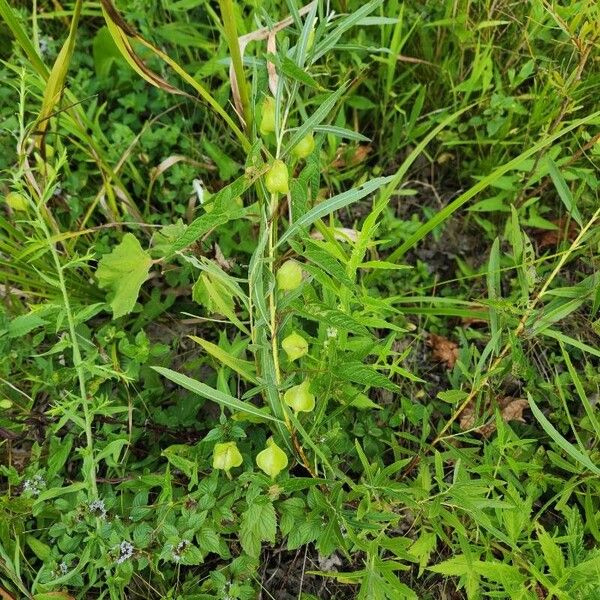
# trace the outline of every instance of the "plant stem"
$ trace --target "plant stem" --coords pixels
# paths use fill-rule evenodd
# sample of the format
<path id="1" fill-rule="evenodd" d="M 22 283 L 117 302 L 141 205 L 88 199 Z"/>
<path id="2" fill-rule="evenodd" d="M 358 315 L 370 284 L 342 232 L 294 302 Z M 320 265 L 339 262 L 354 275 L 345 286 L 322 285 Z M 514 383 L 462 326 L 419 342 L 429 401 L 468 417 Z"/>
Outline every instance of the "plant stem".
<path id="1" fill-rule="evenodd" d="M 279 388 L 281 381 L 279 354 L 276 331 L 277 327 L 276 316 L 276 293 L 274 289 L 269 293 L 270 327 L 270 336 L 275 375 L 277 387 Z M 278 197 L 278 193 L 272 193 L 271 198 L 269 217 L 268 255 L 267 260 L 271 274 L 274 278 L 275 242 L 275 238 L 277 231 L 277 219 Z M 281 408 L 288 430 L 292 430 L 290 421 L 278 391 L 279 398 L 282 404 Z"/>
<path id="2" fill-rule="evenodd" d="M 73 364 L 78 375 L 79 388 L 84 416 L 84 422 L 89 471 L 83 474 L 89 479 L 93 499 L 98 497 L 96 474 L 94 459 L 92 425 L 92 417 L 88 401 L 85 376 L 82 357 L 76 335 L 74 318 L 71 308 L 62 265 L 54 242 L 40 210 L 41 203 L 37 208 L 38 219 L 49 245 L 58 278 L 59 286 L 61 290 L 71 340 L 73 356 Z M 84 466 L 88 462 L 84 458 Z"/>
<path id="3" fill-rule="evenodd" d="M 245 122 L 246 131 L 249 132 L 252 126 L 252 114 L 247 82 L 245 77 L 240 49 L 239 47 L 238 36 L 233 4 L 232 0 L 219 0 L 219 4 L 224 26 L 226 39 L 229 47 L 232 62 L 234 70 Z"/>

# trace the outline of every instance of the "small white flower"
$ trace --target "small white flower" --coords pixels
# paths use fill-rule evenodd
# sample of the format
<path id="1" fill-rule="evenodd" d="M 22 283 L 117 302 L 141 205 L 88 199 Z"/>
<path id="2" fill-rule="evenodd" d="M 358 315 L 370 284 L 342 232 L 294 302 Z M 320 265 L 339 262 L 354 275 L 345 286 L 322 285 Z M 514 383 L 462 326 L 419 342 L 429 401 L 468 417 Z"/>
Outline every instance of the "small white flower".
<path id="1" fill-rule="evenodd" d="M 62 575 L 66 575 L 68 573 L 69 569 L 68 565 L 64 561 L 60 563 L 58 567 L 60 572 Z"/>
<path id="2" fill-rule="evenodd" d="M 28 493 L 33 496 L 38 496 L 41 492 L 42 488 L 45 488 L 46 484 L 45 480 L 41 475 L 37 474 L 31 479 L 27 479 L 23 484 L 23 493 Z"/>
<path id="3" fill-rule="evenodd" d="M 328 327 L 327 330 L 327 336 L 330 338 L 335 338 L 338 336 L 338 332 L 337 328 L 333 327 Z"/>
<path id="4" fill-rule="evenodd" d="M 128 541 L 122 541 L 118 547 L 119 555 L 115 562 L 117 564 L 121 564 L 132 557 L 134 550 L 134 546 Z"/>
<path id="5" fill-rule="evenodd" d="M 172 557 L 175 562 L 180 562 L 183 554 L 190 543 L 188 540 L 181 540 L 173 550 Z"/>
<path id="6" fill-rule="evenodd" d="M 42 55 L 46 55 L 47 54 L 49 50 L 49 46 L 52 39 L 51 37 L 44 36 L 39 39 L 39 50 Z"/>
<path id="7" fill-rule="evenodd" d="M 88 508 L 89 512 L 101 518 L 105 518 L 107 513 L 104 501 L 100 499 L 96 499 L 88 504 Z"/>

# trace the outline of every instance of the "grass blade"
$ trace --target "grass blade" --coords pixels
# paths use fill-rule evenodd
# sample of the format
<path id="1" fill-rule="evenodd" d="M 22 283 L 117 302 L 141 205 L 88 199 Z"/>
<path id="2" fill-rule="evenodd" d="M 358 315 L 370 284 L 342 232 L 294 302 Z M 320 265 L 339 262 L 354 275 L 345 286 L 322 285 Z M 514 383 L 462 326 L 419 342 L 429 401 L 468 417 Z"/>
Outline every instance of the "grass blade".
<path id="1" fill-rule="evenodd" d="M 82 8 L 83 0 L 77 0 L 75 5 L 68 36 L 57 57 L 48 78 L 45 89 L 41 108 L 38 120 L 39 143 L 42 143 L 44 137 L 49 125 L 49 120 L 53 113 L 56 106 L 61 98 L 70 62 L 74 51 L 76 34 Z"/>
<path id="2" fill-rule="evenodd" d="M 324 120 L 340 98 L 348 88 L 348 83 L 344 83 L 340 88 L 330 95 L 321 103 L 319 107 L 299 128 L 295 130 L 282 154 L 287 155 L 294 147 L 306 134 L 310 132 Z"/>
<path id="3" fill-rule="evenodd" d="M 530 393 L 528 393 L 528 399 L 531 410 L 533 414 L 544 430 L 560 448 L 564 450 L 571 457 L 594 473 L 600 476 L 600 469 L 593 463 L 589 457 L 578 450 L 560 434 L 548 420 L 539 408 L 533 399 Z"/>
<path id="4" fill-rule="evenodd" d="M 575 203 L 570 190 L 562 174 L 551 157 L 547 156 L 545 161 L 548 168 L 549 174 L 560 198 L 571 216 L 579 225 L 581 228 L 583 225 L 583 221 L 580 213 Z"/>
<path id="5" fill-rule="evenodd" d="M 572 123 L 567 127 L 543 139 L 516 157 L 495 170 L 457 198 L 425 223 L 399 247 L 392 254 L 387 260 L 397 260 L 403 256 L 429 233 L 446 220 L 455 212 L 479 193 L 491 185 L 506 173 L 520 166 L 526 160 L 568 133 L 599 117 L 600 112 L 595 112 Z"/>
<path id="6" fill-rule="evenodd" d="M 347 191 L 332 197 L 314 207 L 294 222 L 282 236 L 279 241 L 278 246 L 282 244 L 302 228 L 310 225 L 322 217 L 330 213 L 340 209 L 361 199 L 374 192 L 390 182 L 394 178 L 390 176 L 376 178 L 371 180 L 359 187 Z"/>
<path id="7" fill-rule="evenodd" d="M 244 412 L 262 419 L 266 419 L 278 423 L 282 423 L 281 420 L 260 410 L 251 403 L 242 401 L 234 397 L 213 388 L 203 383 L 167 368 L 153 366 L 152 369 L 171 381 L 190 391 L 230 409 L 235 412 Z"/>

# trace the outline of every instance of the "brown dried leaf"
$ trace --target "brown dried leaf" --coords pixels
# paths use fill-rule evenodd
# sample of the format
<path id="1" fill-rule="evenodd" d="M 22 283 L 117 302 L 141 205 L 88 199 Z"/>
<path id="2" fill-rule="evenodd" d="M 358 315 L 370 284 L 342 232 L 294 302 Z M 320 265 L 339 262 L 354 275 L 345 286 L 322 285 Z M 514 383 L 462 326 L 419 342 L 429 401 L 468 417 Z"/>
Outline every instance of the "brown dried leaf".
<path id="1" fill-rule="evenodd" d="M 474 427 L 476 420 L 474 407 L 476 406 L 472 400 L 464 409 L 461 414 L 459 424 L 460 427 L 463 431 L 471 429 Z"/>
<path id="2" fill-rule="evenodd" d="M 487 325 L 488 321 L 489 320 L 484 317 L 488 316 L 488 308 L 477 305 L 475 306 L 470 306 L 469 309 L 478 312 L 482 312 L 482 317 L 470 316 L 472 317 L 462 317 L 461 322 L 464 327 L 468 327 L 474 325 L 478 325 L 480 324 Z"/>
<path id="3" fill-rule="evenodd" d="M 225 258 L 225 257 L 219 245 L 216 243 L 214 244 L 215 256 L 215 260 L 220 267 L 225 271 L 230 271 L 233 265 L 233 262 Z"/>
<path id="4" fill-rule="evenodd" d="M 145 64 L 133 47 L 131 40 L 135 40 L 143 43 L 149 47 L 157 53 L 155 48 L 150 44 L 141 38 L 137 31 L 126 22 L 110 0 L 101 0 L 101 4 L 105 20 L 110 34 L 120 52 L 123 57 L 136 72 L 150 84 L 169 93 L 180 95 L 189 96 L 187 93 L 172 85 L 151 69 Z"/>
<path id="5" fill-rule="evenodd" d="M 278 80 L 278 76 L 276 68 L 274 63 L 270 61 L 267 61 L 267 65 L 268 77 L 269 88 L 274 98 L 277 94 Z M 270 54 L 276 55 L 277 51 L 276 44 L 276 33 L 273 31 L 271 31 L 267 39 L 267 52 Z"/>
<path id="6" fill-rule="evenodd" d="M 339 153 L 331 166 L 335 168 L 352 167 L 360 164 L 365 161 L 374 148 L 368 144 L 357 145 L 352 153 L 343 152 Z"/>
<path id="7" fill-rule="evenodd" d="M 358 231 L 354 229 L 348 228 L 338 227 L 334 229 L 334 237 L 337 241 L 348 242 L 357 242 L 358 238 Z M 324 236 L 321 232 L 314 230 L 316 231 L 312 231 L 310 235 L 312 239 L 320 240 L 324 240 Z"/>
<path id="8" fill-rule="evenodd" d="M 508 396 L 498 400 L 498 407 L 501 412 L 501 416 L 504 422 L 519 421 L 524 423 L 523 412 L 529 406 L 527 400 Z M 477 418 L 475 411 L 475 403 L 471 402 L 466 406 L 461 415 L 459 423 L 460 427 L 463 431 L 474 428 Z M 489 437 L 496 429 L 496 420 L 492 420 L 475 430 L 484 437 Z M 489 402 L 485 410 L 486 412 L 491 409 Z"/>
<path id="9" fill-rule="evenodd" d="M 452 369 L 456 363 L 459 353 L 458 345 L 454 342 L 442 336 L 430 333 L 427 343 L 432 349 L 432 357 L 435 361 L 443 363 L 448 369 Z"/>
<path id="10" fill-rule="evenodd" d="M 538 249 L 541 250 L 547 247 L 556 247 L 561 241 L 566 240 L 573 241 L 577 236 L 577 223 L 571 219 L 570 221 L 565 217 L 552 221 L 557 227 L 557 229 L 551 230 L 546 230 L 538 229 L 533 234 L 537 242 Z"/>

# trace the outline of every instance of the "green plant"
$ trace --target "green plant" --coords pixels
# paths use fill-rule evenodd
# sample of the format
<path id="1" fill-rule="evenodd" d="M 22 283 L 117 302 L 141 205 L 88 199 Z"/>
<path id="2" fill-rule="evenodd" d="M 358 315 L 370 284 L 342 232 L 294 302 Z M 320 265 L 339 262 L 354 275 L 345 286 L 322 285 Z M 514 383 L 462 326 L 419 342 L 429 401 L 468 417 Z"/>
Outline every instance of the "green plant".
<path id="1" fill-rule="evenodd" d="M 599 259 L 597 61 L 599 7 L 593 2 L 560 3 L 347 1 L 298 3 L 177 1 L 55 5 L 48 2 L 14 6 L 0 0 L 3 144 L 0 214 L 0 587 L 9 598 L 135 597 L 193 600 L 274 597 L 284 588 L 303 600 L 315 598 L 593 598 L 599 593 L 598 364 Z"/>

